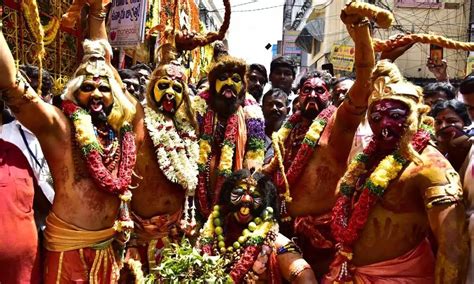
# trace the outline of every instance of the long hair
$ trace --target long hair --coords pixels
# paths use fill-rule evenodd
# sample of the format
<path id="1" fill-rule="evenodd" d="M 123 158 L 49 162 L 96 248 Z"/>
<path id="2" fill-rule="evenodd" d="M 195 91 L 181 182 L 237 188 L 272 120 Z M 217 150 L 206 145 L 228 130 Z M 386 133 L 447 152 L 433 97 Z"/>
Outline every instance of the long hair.
<path id="1" fill-rule="evenodd" d="M 84 48 L 85 54 L 82 62 L 75 72 L 73 79 L 69 81 L 61 97 L 64 100 L 69 100 L 78 105 L 76 95 L 87 74 L 106 76 L 111 87 L 111 92 L 114 100 L 112 109 L 107 118 L 108 122 L 115 131 L 119 131 L 125 123 L 131 124 L 136 112 L 136 109 L 133 103 L 127 98 L 115 77 L 115 73 L 112 66 L 105 61 L 108 51 L 108 43 L 87 40 L 84 43 Z"/>

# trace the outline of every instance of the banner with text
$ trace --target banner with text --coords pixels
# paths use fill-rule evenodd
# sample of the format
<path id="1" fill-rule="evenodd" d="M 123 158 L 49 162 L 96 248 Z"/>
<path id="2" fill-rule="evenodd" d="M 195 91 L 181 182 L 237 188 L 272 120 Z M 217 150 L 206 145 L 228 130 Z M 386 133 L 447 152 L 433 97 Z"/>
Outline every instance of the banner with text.
<path id="1" fill-rule="evenodd" d="M 352 72 L 354 64 L 354 54 L 355 48 L 351 46 L 334 44 L 332 48 L 331 57 L 331 62 L 333 65 L 334 70 L 336 70 Z"/>
<path id="2" fill-rule="evenodd" d="M 110 11 L 109 22 L 110 31 L 109 29 L 109 38 L 110 44 L 114 47 L 129 47 L 134 46 L 144 41 L 145 25 L 147 4 L 147 0 L 113 0 Z"/>

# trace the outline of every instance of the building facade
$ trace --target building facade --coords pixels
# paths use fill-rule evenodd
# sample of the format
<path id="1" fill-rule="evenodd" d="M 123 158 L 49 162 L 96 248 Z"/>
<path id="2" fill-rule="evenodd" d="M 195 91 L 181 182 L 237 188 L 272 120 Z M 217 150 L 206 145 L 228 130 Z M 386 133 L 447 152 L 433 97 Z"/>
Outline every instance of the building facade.
<path id="1" fill-rule="evenodd" d="M 398 34 L 415 33 L 431 33 L 444 36 L 453 40 L 464 41 L 469 41 L 469 27 L 470 0 L 403 0 L 375 1 L 367 1 L 389 10 L 394 14 L 395 20 L 391 28 L 386 30 L 375 27 L 374 32 L 374 38 L 387 39 Z M 344 5 L 344 1 L 328 1 L 315 6 L 306 21 L 306 26 L 320 22 L 324 24 L 318 26 L 318 30 L 313 30 L 311 44 L 307 44 L 309 56 L 307 65 L 312 69 L 321 69 L 325 63 L 333 63 L 336 75 L 348 75 L 352 72 L 351 59 L 351 48 L 353 43 L 346 30 L 345 26 L 340 19 L 340 12 Z M 427 59 L 430 55 L 430 46 L 426 44 L 416 44 L 395 61 L 407 78 L 425 79 L 434 78 L 426 66 Z M 469 54 L 464 51 L 443 49 L 443 58 L 448 62 L 448 72 L 450 77 L 455 79 L 464 78 L 466 71 L 466 61 Z"/>

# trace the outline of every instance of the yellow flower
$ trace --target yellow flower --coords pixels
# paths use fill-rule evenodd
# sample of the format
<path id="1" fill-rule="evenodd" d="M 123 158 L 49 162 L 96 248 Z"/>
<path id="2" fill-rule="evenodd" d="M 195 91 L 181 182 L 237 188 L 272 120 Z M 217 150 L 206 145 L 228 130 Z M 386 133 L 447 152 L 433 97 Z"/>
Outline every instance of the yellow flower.
<path id="1" fill-rule="evenodd" d="M 228 170 L 232 170 L 233 154 L 234 151 L 233 150 L 229 145 L 225 144 L 224 144 L 221 150 L 222 151 L 221 160 L 219 166 L 219 170 L 221 171 Z"/>
<path id="2" fill-rule="evenodd" d="M 255 151 L 248 151 L 246 154 L 246 160 L 262 161 L 264 158 L 264 151 L 262 150 L 259 150 Z"/>
<path id="3" fill-rule="evenodd" d="M 192 102 L 191 104 L 195 111 L 201 115 L 203 116 L 205 113 L 207 109 L 207 104 L 205 100 L 199 96 L 194 96 L 191 102 Z"/>
<path id="4" fill-rule="evenodd" d="M 287 138 L 289 135 L 291 131 L 291 129 L 287 128 L 283 126 L 282 126 L 278 132 L 277 134 L 279 138 L 279 140 L 284 142 Z"/>
<path id="5" fill-rule="evenodd" d="M 199 145 L 200 149 L 199 154 L 198 163 L 203 165 L 207 163 L 208 155 L 211 151 L 211 146 L 208 142 L 207 140 L 200 140 Z"/>
<path id="6" fill-rule="evenodd" d="M 82 146 L 88 145 L 94 143 L 98 143 L 95 134 L 92 123 L 91 117 L 88 115 L 82 113 L 78 113 L 77 118 L 74 122 L 76 133 L 77 142 Z"/>

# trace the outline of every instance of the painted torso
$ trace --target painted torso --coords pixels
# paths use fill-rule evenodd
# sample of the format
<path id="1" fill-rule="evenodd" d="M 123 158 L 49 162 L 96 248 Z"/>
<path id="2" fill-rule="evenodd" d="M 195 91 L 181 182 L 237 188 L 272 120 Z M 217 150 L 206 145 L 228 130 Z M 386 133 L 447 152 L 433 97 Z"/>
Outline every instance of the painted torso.
<path id="1" fill-rule="evenodd" d="M 133 191 L 133 197 L 131 203 L 133 212 L 144 218 L 148 218 L 154 216 L 164 214 L 172 214 L 181 209 L 184 202 L 185 192 L 180 185 L 170 182 L 163 173 L 158 164 L 154 146 L 147 131 L 144 142 L 137 155 L 137 161 L 135 169 L 136 173 L 141 179 L 135 178 L 131 185 L 135 185 L 138 183 L 139 187 Z"/>
<path id="2" fill-rule="evenodd" d="M 93 180 L 87 172 L 85 161 L 72 133 L 72 124 L 68 121 L 66 134 L 62 136 L 60 141 L 51 143 L 51 140 L 41 135 L 38 136 L 42 148 L 49 165 L 54 182 L 55 188 L 55 196 L 52 210 L 60 219 L 84 229 L 89 230 L 98 230 L 112 227 L 117 216 L 120 201 L 118 197 L 101 190 L 95 185 Z M 116 176 L 116 169 L 112 174 Z"/>
<path id="3" fill-rule="evenodd" d="M 311 215 L 319 215 L 330 211 L 336 199 L 336 194 L 335 190 L 338 180 L 344 173 L 346 166 L 345 162 L 339 157 L 347 157 L 350 150 L 350 143 L 345 143 L 335 135 L 331 134 L 334 124 L 334 117 L 329 120 L 322 134 L 319 144 L 316 148 L 312 156 L 309 160 L 300 177 L 294 184 L 290 186 L 292 202 L 287 205 L 289 213 L 293 217 Z M 286 140 L 293 140 L 291 136 Z"/>
<path id="4" fill-rule="evenodd" d="M 427 212 L 425 208 L 425 192 L 431 187 L 438 185 L 445 185 L 449 183 L 445 172 L 452 169 L 448 161 L 432 146 L 428 146 L 421 154 L 423 165 L 416 165 L 412 162 L 403 170 L 399 178 L 391 182 L 381 202 L 376 205 L 370 214 L 360 238 L 355 245 L 353 263 L 357 266 L 370 264 L 398 257 L 415 248 L 428 235 L 430 228 Z M 453 185 L 459 187 L 459 183 Z M 370 250 L 370 254 L 365 253 Z"/>

